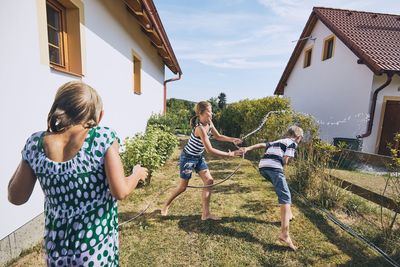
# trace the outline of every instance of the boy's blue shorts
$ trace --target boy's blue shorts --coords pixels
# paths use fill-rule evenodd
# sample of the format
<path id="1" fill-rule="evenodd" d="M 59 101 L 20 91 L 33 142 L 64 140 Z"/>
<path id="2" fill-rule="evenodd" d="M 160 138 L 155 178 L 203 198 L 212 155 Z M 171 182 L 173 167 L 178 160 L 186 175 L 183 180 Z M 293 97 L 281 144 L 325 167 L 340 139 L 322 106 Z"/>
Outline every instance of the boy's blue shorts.
<path id="1" fill-rule="evenodd" d="M 183 151 L 180 156 L 180 177 L 183 179 L 190 179 L 192 176 L 193 168 L 197 173 L 199 172 L 208 169 L 208 166 L 203 155 L 196 156 L 188 154 Z"/>
<path id="2" fill-rule="evenodd" d="M 291 194 L 285 177 L 283 173 L 283 172 L 264 168 L 260 168 L 259 170 L 261 175 L 266 179 L 270 181 L 274 185 L 275 191 L 278 197 L 279 204 L 290 204 L 292 203 L 291 198 Z"/>

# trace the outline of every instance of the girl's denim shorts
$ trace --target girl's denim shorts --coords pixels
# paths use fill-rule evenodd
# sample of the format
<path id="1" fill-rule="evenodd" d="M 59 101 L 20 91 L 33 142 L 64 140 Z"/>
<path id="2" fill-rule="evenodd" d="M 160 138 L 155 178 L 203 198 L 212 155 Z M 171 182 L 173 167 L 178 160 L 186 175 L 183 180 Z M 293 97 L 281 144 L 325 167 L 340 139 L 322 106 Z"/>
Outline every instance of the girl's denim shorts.
<path id="1" fill-rule="evenodd" d="M 191 179 L 193 170 L 195 170 L 197 173 L 203 170 L 209 169 L 208 168 L 208 166 L 203 155 L 196 156 L 188 154 L 183 151 L 180 156 L 180 177 L 183 179 Z"/>
<path id="2" fill-rule="evenodd" d="M 264 168 L 260 168 L 259 170 L 261 175 L 268 180 L 274 185 L 275 191 L 278 197 L 278 200 L 279 204 L 291 204 L 292 202 L 291 198 L 291 194 L 285 177 L 283 173 L 284 172 Z"/>

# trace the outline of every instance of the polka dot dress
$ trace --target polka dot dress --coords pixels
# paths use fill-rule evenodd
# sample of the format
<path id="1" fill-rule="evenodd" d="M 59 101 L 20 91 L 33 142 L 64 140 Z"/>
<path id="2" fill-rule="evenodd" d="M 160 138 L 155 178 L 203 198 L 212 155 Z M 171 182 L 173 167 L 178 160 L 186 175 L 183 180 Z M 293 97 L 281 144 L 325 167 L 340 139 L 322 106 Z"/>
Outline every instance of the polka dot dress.
<path id="1" fill-rule="evenodd" d="M 31 167 L 40 183 L 45 196 L 45 222 L 44 245 L 46 253 L 47 266 L 118 266 L 118 235 L 117 202 L 110 192 L 104 169 L 104 156 L 107 150 L 117 138 L 116 133 L 108 128 L 99 126 L 90 129 L 82 147 L 73 159 L 63 162 L 56 162 L 49 159 L 45 154 L 42 143 L 45 132 L 39 132 L 32 135 L 28 140 L 22 152 L 22 157 Z"/>

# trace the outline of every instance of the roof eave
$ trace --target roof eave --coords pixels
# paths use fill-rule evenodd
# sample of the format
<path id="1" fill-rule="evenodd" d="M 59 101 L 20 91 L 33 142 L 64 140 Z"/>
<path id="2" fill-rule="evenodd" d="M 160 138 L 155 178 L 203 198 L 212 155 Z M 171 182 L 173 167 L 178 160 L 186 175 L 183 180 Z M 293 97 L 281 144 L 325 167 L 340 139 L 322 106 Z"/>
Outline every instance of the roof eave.
<path id="1" fill-rule="evenodd" d="M 139 24 L 146 35 L 157 50 L 159 55 L 162 59 L 165 65 L 175 74 L 182 74 L 182 71 L 180 67 L 176 57 L 162 23 L 155 6 L 152 0 L 123 0 L 126 5 L 131 12 L 132 10 L 132 15 L 136 18 Z"/>
<path id="2" fill-rule="evenodd" d="M 289 78 L 290 74 L 293 69 L 296 62 L 301 53 L 303 48 L 307 42 L 308 39 L 302 39 L 308 36 L 310 36 L 309 35 L 314 27 L 316 22 L 317 22 L 317 18 L 314 11 L 310 14 L 310 15 L 301 35 L 300 36 L 298 41 L 294 49 L 288 62 L 282 75 L 274 92 L 274 94 L 279 95 L 283 95 L 287 80 Z"/>

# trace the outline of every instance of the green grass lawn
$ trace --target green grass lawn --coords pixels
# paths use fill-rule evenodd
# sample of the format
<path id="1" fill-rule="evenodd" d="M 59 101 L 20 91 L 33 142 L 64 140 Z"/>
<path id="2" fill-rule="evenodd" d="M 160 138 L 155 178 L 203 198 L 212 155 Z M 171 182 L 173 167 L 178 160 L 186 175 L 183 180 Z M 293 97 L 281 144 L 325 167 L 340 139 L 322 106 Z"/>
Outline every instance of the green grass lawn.
<path id="1" fill-rule="evenodd" d="M 365 173 L 361 172 L 335 169 L 330 169 L 332 175 L 362 187 L 378 194 L 383 194 L 385 188 L 387 177 L 382 175 Z M 399 192 L 399 188 L 390 182 L 387 187 L 384 195 L 394 199 L 398 196 Z"/>
<path id="2" fill-rule="evenodd" d="M 293 211 L 296 218 L 291 224 L 292 237 L 300 249 L 294 253 L 285 246 L 276 241 L 280 225 L 279 218 L 279 207 L 271 184 L 263 180 L 250 161 L 246 160 L 233 178 L 214 188 L 211 203 L 211 210 L 223 219 L 219 221 L 200 221 L 201 204 L 200 199 L 201 189 L 189 189 L 176 199 L 171 208 L 167 217 L 160 217 L 160 208 L 172 188 L 178 181 L 178 163 L 179 151 L 176 150 L 171 160 L 152 176 L 151 186 L 138 189 L 127 199 L 119 203 L 119 223 L 124 222 L 136 214 L 149 203 L 153 203 L 143 216 L 127 224 L 120 228 L 120 258 L 121 266 L 386 266 L 385 261 L 365 246 L 331 223 L 306 203 L 295 197 Z M 241 159 L 225 159 L 208 157 L 209 166 L 215 180 L 222 179 L 235 168 Z M 10 266 L 44 266 L 42 252 L 39 244 Z M 192 184 L 200 184 L 200 178 L 196 175 L 192 180 Z M 166 193 L 161 195 L 157 193 L 169 187 Z"/>

